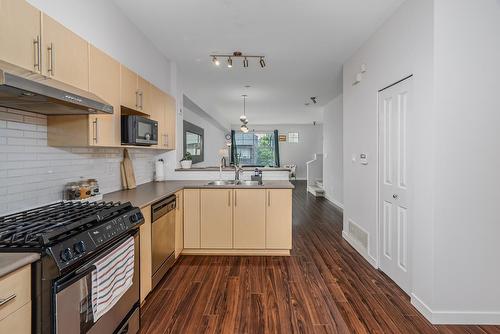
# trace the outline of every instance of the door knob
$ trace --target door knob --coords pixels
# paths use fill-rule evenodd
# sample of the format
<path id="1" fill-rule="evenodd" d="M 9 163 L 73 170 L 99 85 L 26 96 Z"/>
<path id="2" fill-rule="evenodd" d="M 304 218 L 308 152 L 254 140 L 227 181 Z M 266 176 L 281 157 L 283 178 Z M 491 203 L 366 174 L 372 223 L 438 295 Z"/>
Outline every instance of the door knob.
<path id="1" fill-rule="evenodd" d="M 393 194 L 393 196 L 391 196 L 395 199 L 398 199 L 399 196 L 397 194 Z"/>

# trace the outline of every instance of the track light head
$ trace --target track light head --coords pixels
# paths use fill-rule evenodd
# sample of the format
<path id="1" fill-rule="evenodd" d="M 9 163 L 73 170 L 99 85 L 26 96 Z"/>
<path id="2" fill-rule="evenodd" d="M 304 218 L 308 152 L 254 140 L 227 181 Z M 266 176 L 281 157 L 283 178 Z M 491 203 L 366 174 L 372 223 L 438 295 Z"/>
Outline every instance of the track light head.
<path id="1" fill-rule="evenodd" d="M 243 61 L 243 65 L 246 69 L 248 67 L 249 63 L 247 58 L 245 57 Z"/>
<path id="2" fill-rule="evenodd" d="M 263 57 L 261 57 L 259 63 L 260 61 L 260 65 L 263 69 L 266 65 Z"/>
<path id="3" fill-rule="evenodd" d="M 228 62 L 227 66 L 228 68 L 232 68 L 233 64 L 232 66 L 232 58 L 230 57 L 228 58 Z"/>
<path id="4" fill-rule="evenodd" d="M 220 65 L 220 61 L 217 59 L 218 58 L 214 56 L 212 60 L 214 64 L 214 65 L 218 66 Z"/>

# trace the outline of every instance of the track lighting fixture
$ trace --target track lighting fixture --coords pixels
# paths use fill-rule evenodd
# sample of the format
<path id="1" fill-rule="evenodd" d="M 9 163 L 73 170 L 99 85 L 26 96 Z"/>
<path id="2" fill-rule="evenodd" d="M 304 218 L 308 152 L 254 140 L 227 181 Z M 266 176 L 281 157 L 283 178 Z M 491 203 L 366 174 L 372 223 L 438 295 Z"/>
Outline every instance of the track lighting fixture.
<path id="1" fill-rule="evenodd" d="M 236 51 L 232 53 L 234 54 L 213 54 L 209 56 L 212 57 L 212 61 L 214 65 L 219 66 L 221 62 L 217 59 L 220 58 L 227 58 L 228 67 L 231 68 L 233 64 L 233 58 L 243 58 L 243 67 L 247 68 L 249 66 L 249 62 L 248 58 L 258 58 L 261 68 L 264 68 L 266 65 L 265 60 L 265 56 L 259 55 L 246 55 L 239 51 Z"/>

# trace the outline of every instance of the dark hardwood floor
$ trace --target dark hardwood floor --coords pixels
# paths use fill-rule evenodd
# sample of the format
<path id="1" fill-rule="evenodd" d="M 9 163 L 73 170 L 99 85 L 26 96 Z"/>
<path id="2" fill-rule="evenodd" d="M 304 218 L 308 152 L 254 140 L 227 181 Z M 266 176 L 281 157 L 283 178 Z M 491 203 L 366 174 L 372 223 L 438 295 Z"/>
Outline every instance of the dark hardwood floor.
<path id="1" fill-rule="evenodd" d="M 142 312 L 142 333 L 444 333 L 500 333 L 500 326 L 433 326 L 413 308 L 407 295 L 386 276 L 369 265 L 341 236 L 342 224 L 342 214 L 326 200 L 307 195 L 304 182 L 298 182 L 293 197 L 293 249 L 291 257 L 229 257 L 183 256 L 148 298 Z"/>

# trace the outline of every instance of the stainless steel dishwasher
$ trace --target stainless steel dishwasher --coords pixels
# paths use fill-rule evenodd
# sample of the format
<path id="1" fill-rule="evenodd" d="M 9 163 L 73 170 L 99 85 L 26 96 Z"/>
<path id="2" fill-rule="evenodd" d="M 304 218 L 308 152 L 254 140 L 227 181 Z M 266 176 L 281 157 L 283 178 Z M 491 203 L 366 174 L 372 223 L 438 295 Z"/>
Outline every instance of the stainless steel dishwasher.
<path id="1" fill-rule="evenodd" d="M 175 261 L 175 219 L 176 197 L 177 196 L 173 195 L 155 203 L 151 206 L 152 214 L 152 286 L 153 288 L 158 284 L 165 274 L 173 265 Z"/>

